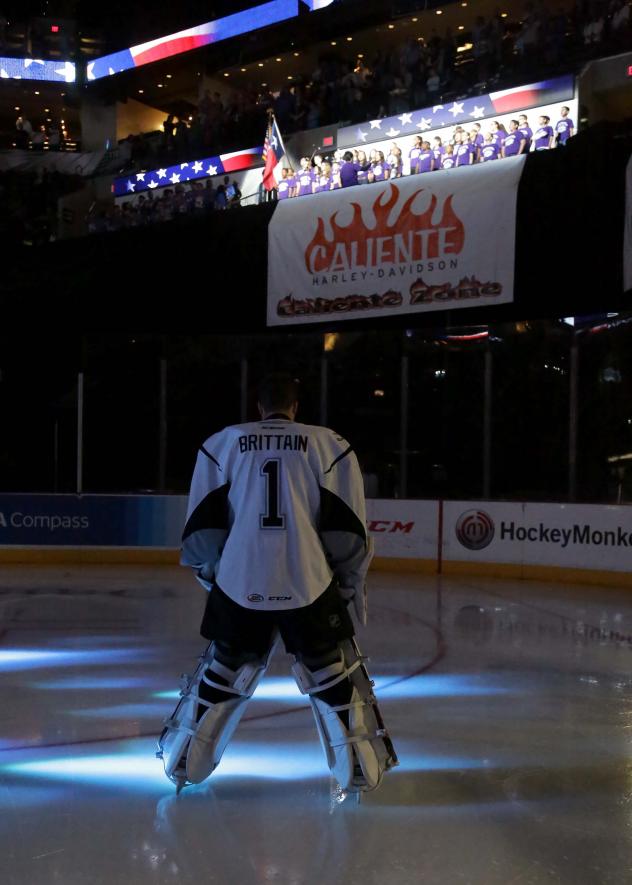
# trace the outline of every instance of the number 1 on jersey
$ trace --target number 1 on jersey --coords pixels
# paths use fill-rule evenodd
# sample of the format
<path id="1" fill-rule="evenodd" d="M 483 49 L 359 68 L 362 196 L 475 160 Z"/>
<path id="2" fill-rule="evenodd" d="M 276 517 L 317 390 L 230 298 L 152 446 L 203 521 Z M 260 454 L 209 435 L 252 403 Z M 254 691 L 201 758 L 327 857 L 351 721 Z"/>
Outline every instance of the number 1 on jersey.
<path id="1" fill-rule="evenodd" d="M 264 529 L 285 529 L 285 516 L 279 513 L 280 499 L 281 465 L 280 459 L 267 459 L 261 467 L 261 475 L 265 477 L 266 483 L 266 495 L 267 513 L 260 515 L 260 527 Z"/>

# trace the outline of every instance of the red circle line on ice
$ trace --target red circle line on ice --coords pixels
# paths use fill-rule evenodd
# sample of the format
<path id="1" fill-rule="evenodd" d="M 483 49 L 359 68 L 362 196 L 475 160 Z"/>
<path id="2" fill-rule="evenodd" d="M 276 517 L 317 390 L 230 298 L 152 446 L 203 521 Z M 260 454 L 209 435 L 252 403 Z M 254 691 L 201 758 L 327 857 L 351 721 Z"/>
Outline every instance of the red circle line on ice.
<path id="1" fill-rule="evenodd" d="M 471 550 L 479 550 L 489 546 L 495 534 L 495 528 L 493 520 L 485 511 L 473 509 L 462 513 L 456 522 L 455 531 L 457 538 L 461 545 Z"/>

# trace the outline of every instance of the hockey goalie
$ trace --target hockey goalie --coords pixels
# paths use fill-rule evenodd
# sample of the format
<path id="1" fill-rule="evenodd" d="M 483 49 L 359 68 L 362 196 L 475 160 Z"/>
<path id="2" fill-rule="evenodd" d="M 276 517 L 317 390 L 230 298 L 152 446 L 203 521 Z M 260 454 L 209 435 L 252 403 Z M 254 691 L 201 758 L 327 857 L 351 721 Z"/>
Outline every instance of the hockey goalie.
<path id="1" fill-rule="evenodd" d="M 363 483 L 357 459 L 348 443 L 328 428 L 297 423 L 299 383 L 289 375 L 276 374 L 265 377 L 259 387 L 259 421 L 230 426 L 209 438 L 200 448 L 193 475 L 182 544 L 181 563 L 192 568 L 208 593 L 200 634 L 210 642 L 193 676 L 185 677 L 179 702 L 160 735 L 157 754 L 177 789 L 204 781 L 216 768 L 266 668 L 279 637 L 293 661 L 292 671 L 300 690 L 309 700 L 329 768 L 344 792 L 373 791 L 386 771 L 398 762 L 379 710 L 369 676 L 355 640 L 350 605 L 361 623 L 366 621 L 365 582 L 372 553 L 366 529 Z"/>

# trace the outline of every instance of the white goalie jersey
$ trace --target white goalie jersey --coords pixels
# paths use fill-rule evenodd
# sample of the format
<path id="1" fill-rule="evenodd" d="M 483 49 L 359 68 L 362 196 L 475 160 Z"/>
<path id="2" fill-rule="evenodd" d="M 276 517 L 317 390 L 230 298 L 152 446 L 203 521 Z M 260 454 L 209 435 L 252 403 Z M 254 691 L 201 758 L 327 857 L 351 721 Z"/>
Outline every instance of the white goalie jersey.
<path id="1" fill-rule="evenodd" d="M 314 602 L 335 578 L 341 588 L 362 592 L 371 556 L 366 529 L 365 504 L 362 478 L 357 459 L 348 443 L 329 428 L 301 424 L 280 416 L 256 422 L 231 426 L 210 437 L 199 450 L 192 481 L 182 545 L 181 564 L 193 567 L 202 583 L 209 588 L 213 581 L 235 602 L 249 609 L 276 610 L 299 608 Z"/>

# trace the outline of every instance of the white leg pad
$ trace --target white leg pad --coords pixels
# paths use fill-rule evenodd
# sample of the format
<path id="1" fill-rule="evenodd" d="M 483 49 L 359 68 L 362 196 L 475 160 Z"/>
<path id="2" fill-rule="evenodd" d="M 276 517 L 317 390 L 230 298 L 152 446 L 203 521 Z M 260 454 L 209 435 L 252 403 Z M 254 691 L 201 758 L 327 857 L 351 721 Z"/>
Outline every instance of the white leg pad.
<path id="1" fill-rule="evenodd" d="M 180 699 L 171 717 L 164 722 L 165 727 L 159 740 L 157 756 L 163 760 L 166 775 L 179 787 L 202 782 L 215 770 L 240 720 L 250 699 L 266 670 L 272 651 L 264 658 L 253 659 L 233 670 L 216 659 L 214 642 L 210 644 L 193 676 L 185 677 Z M 228 699 L 213 704 L 199 696 L 199 688 L 201 681 L 230 695 Z M 212 679 L 214 675 L 226 680 L 226 686 Z M 206 711 L 198 718 L 200 705 Z"/>
<path id="2" fill-rule="evenodd" d="M 309 697 L 320 738 L 330 770 L 343 790 L 356 792 L 374 790 L 380 783 L 384 772 L 398 763 L 396 755 L 384 726 L 373 690 L 373 685 L 367 674 L 363 658 L 359 653 L 354 640 L 339 643 L 339 660 L 314 672 L 297 660 L 293 666 L 293 673 L 300 690 Z M 333 707 L 316 695 L 344 680 L 351 682 L 351 697 L 348 703 Z M 338 713 L 348 712 L 349 728 Z"/>

